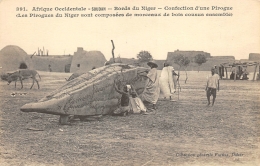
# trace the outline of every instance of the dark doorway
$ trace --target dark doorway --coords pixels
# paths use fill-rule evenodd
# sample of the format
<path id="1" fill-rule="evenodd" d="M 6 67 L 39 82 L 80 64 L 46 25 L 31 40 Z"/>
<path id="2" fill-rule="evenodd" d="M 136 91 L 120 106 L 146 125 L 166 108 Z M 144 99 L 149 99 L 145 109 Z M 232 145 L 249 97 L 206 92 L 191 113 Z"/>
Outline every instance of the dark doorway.
<path id="1" fill-rule="evenodd" d="M 27 69 L 28 68 L 26 64 L 27 63 L 21 62 L 23 63 L 20 63 L 19 69 Z"/>
<path id="2" fill-rule="evenodd" d="M 65 67 L 65 73 L 69 73 L 70 71 L 71 64 L 66 64 Z"/>

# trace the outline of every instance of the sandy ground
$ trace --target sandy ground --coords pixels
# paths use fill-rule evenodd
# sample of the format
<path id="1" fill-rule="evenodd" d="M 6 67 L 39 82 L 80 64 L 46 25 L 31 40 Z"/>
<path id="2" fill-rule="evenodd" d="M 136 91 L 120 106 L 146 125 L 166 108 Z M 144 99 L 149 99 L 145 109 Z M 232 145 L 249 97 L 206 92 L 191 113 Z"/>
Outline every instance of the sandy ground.
<path id="1" fill-rule="evenodd" d="M 30 91 L 31 80 L 25 80 L 24 89 L 15 89 L 13 83 L 8 86 L 6 82 L 0 81 L 0 114 L 1 120 L 0 127 L 0 165 L 114 165 L 135 165 L 139 166 L 146 165 L 259 165 L 259 139 L 260 133 L 259 129 L 260 91 L 260 82 L 244 81 L 221 80 L 221 84 L 214 107 L 206 106 L 205 87 L 205 79 L 208 72 L 202 72 L 190 71 L 187 84 L 183 84 L 185 77 L 181 76 L 181 85 L 182 89 L 179 95 L 179 101 L 176 93 L 175 102 L 162 100 L 158 101 L 158 110 L 148 115 L 131 115 L 124 117 L 105 116 L 98 120 L 82 122 L 76 120 L 70 125 L 61 126 L 57 123 L 60 116 L 36 113 L 23 113 L 18 109 L 24 104 L 38 100 L 66 82 L 64 78 L 68 78 L 69 74 L 40 72 L 42 79 L 39 83 L 42 89 L 38 90 L 36 85 Z"/>

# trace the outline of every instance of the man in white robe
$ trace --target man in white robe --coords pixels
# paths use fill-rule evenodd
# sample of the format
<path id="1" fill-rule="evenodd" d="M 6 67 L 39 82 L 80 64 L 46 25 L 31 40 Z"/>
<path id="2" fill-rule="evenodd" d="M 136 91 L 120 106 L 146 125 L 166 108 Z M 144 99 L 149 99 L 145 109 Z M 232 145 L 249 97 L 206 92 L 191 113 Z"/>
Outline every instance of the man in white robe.
<path id="1" fill-rule="evenodd" d="M 148 78 L 146 83 L 145 88 L 141 96 L 142 99 L 148 110 L 155 110 L 156 108 L 156 104 L 158 100 L 160 93 L 159 79 L 159 75 L 157 73 L 157 69 L 158 65 L 153 61 L 151 61 L 146 64 L 151 67 L 151 69 L 148 73 L 147 76 Z M 149 104 L 152 104 L 152 107 L 149 106 Z"/>
<path id="2" fill-rule="evenodd" d="M 161 73 L 160 80 L 160 90 L 161 94 L 164 98 L 168 98 L 172 101 L 175 101 L 171 99 L 173 98 L 172 97 L 176 90 L 176 85 L 174 84 L 173 71 L 174 71 L 173 67 L 166 63 L 165 63 Z"/>

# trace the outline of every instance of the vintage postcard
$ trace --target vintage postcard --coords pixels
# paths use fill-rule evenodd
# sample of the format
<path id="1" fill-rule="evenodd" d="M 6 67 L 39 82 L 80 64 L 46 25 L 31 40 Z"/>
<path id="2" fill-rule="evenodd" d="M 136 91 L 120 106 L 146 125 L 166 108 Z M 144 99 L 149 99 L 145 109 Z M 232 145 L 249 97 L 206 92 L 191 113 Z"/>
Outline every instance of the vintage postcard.
<path id="1" fill-rule="evenodd" d="M 142 166 L 147 165 L 206 165 L 259 165 L 260 161 L 259 143 L 260 93 L 260 0 L 163 0 L 159 1 L 137 0 L 128 1 L 124 0 L 40 0 L 30 1 L 0 0 L 0 165 L 69 165 L 110 165 L 114 166 L 129 165 Z"/>

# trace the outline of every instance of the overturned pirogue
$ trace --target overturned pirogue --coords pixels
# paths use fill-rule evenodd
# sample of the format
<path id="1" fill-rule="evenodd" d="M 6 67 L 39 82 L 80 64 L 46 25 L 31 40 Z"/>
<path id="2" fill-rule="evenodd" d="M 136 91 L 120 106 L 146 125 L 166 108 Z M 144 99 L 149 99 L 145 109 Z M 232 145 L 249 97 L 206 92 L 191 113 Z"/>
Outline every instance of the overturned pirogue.
<path id="1" fill-rule="evenodd" d="M 120 101 L 120 94 L 117 93 L 114 88 L 114 80 L 122 85 L 131 84 L 135 87 L 138 94 L 142 93 L 145 85 L 146 77 L 144 77 L 147 73 L 149 69 L 143 67 L 139 67 L 118 63 L 110 65 L 101 67 L 90 71 L 68 82 L 64 85 L 51 93 L 42 99 L 35 103 L 29 103 L 22 106 L 20 110 L 24 112 L 33 112 L 44 113 L 49 114 L 60 115 L 60 123 L 66 124 L 69 116 L 72 115 L 76 115 L 79 117 L 83 117 L 97 115 L 103 115 L 112 113 L 118 106 Z"/>

